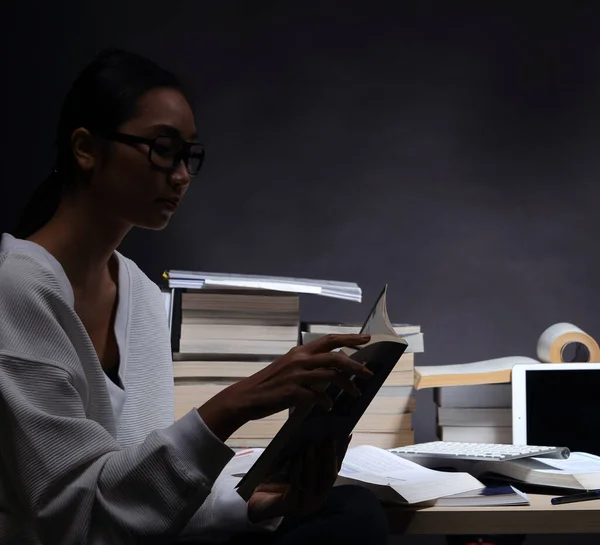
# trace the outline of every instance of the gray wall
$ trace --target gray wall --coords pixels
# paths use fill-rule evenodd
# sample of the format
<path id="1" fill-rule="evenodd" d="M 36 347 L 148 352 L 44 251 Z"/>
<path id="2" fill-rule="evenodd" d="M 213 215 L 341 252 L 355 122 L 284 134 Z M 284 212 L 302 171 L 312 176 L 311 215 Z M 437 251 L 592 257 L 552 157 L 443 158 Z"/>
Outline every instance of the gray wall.
<path id="1" fill-rule="evenodd" d="M 426 353 L 416 359 L 419 364 L 455 363 L 516 354 L 534 356 L 537 338 L 549 324 L 568 320 L 600 338 L 598 232 L 600 116 L 600 40 L 597 34 L 598 8 L 576 8 L 569 2 L 554 11 L 544 1 L 510 9 L 431 2 L 345 2 L 192 1 L 105 3 L 22 3 L 3 7 L 4 81 L 8 95 L 4 129 L 3 198 L 0 231 L 10 230 L 31 189 L 52 168 L 54 127 L 61 99 L 83 64 L 104 47 L 114 44 L 146 54 L 180 74 L 193 89 L 198 128 L 208 151 L 205 167 L 171 226 L 164 233 L 133 232 L 122 247 L 155 280 L 166 267 L 299 276 L 355 281 L 363 287 L 365 306 L 308 296 L 302 301 L 304 320 L 360 321 L 384 282 L 389 283 L 389 312 L 393 321 L 421 324 L 426 336 Z M 418 441 L 432 439 L 434 431 L 431 393 L 421 393 L 416 421 Z"/>

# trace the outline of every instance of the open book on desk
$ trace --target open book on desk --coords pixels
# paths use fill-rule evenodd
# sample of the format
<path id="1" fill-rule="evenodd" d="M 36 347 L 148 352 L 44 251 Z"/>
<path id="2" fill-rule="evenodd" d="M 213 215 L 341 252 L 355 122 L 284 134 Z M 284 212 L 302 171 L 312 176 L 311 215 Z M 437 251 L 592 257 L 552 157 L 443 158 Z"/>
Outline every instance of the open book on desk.
<path id="1" fill-rule="evenodd" d="M 534 359 L 522 356 L 513 356 L 475 362 L 459 364 L 424 366 L 415 367 L 415 389 L 434 388 L 449 386 L 462 386 L 504 383 L 511 383 L 512 368 L 518 364 L 541 363 Z"/>
<path id="2" fill-rule="evenodd" d="M 514 487 L 505 485 L 485 487 L 475 479 L 461 473 L 446 473 L 427 469 L 393 455 L 377 447 L 360 446 L 350 448 L 347 454 L 336 485 L 352 483 L 368 487 L 382 500 L 393 503 L 407 503 L 405 496 L 415 501 L 427 496 L 421 503 L 447 507 L 511 505 L 528 505 L 529 501 L 526 495 Z M 224 472 L 236 477 L 243 477 L 256 461 L 264 449 L 240 449 L 225 468 Z M 434 493 L 429 493 L 432 489 L 430 482 L 435 482 Z M 467 488 L 467 492 L 455 492 Z M 448 492 L 448 496 L 437 497 Z"/>
<path id="3" fill-rule="evenodd" d="M 478 491 L 484 488 L 483 484 L 474 477 L 466 473 L 436 471 L 399 457 L 385 450 L 370 446 L 362 445 L 349 449 L 344 459 L 336 484 L 359 484 L 372 490 L 380 500 L 395 503 L 414 504 L 433 501 L 439 498 L 472 491 Z"/>
<path id="4" fill-rule="evenodd" d="M 515 480 L 535 485 L 581 490 L 596 489 L 600 488 L 600 457 L 591 454 L 573 451 L 568 459 L 536 458 L 526 458 L 501 462 L 482 462 L 487 465 L 479 467 L 476 474 L 493 473 L 511 478 Z"/>
<path id="5" fill-rule="evenodd" d="M 573 451 L 567 459 L 558 459 L 542 457 L 531 457 L 500 461 L 469 461 L 419 457 L 419 463 L 429 468 L 446 469 L 450 468 L 467 472 L 484 481 L 488 476 L 495 477 L 504 477 L 515 483 L 519 482 L 539 486 L 579 490 L 600 489 L 600 457 L 591 454 Z"/>

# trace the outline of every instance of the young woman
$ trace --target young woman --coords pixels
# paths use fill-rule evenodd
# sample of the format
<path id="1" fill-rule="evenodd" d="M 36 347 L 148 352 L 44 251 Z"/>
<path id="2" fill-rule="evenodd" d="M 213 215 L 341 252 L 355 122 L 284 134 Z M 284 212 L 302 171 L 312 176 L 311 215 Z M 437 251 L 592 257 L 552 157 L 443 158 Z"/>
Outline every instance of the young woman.
<path id="1" fill-rule="evenodd" d="M 223 443 L 242 424 L 303 403 L 328 403 L 317 387 L 332 380 L 354 395 L 357 388 L 337 370 L 368 377 L 369 372 L 333 348 L 363 344 L 368 336 L 333 336 L 292 350 L 259 373 L 241 381 L 173 423 L 173 380 L 169 338 L 160 291 L 134 263 L 115 251 L 132 226 L 156 230 L 166 227 L 202 164 L 205 149 L 197 140 L 193 114 L 178 79 L 148 60 L 122 51 L 108 51 L 96 58 L 81 74 L 66 97 L 57 131 L 55 169 L 34 195 L 14 235 L 4 234 L 0 251 L 0 544 L 170 543 L 184 539 L 198 542 L 227 541 L 253 531 L 263 543 L 384 543 L 387 533 L 385 518 L 376 500 L 364 488 L 348 487 L 331 488 L 347 445 L 330 442 L 312 447 L 293 464 L 289 482 L 269 482 L 258 487 L 247 505 L 237 494 L 225 467 L 234 453 Z"/>

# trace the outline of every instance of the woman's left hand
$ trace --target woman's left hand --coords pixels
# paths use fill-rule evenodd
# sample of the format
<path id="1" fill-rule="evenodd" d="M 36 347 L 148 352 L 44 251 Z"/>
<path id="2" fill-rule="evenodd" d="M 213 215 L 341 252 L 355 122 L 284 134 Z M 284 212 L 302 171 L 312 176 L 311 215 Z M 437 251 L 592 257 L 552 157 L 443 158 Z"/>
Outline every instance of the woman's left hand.
<path id="1" fill-rule="evenodd" d="M 303 455 L 293 460 L 290 466 L 290 472 L 288 482 L 267 482 L 258 486 L 248 501 L 248 517 L 253 523 L 281 516 L 305 516 L 318 510 L 323 504 L 338 475 L 344 457 L 351 437 L 341 444 L 333 439 L 329 439 L 319 446 L 311 445 Z"/>

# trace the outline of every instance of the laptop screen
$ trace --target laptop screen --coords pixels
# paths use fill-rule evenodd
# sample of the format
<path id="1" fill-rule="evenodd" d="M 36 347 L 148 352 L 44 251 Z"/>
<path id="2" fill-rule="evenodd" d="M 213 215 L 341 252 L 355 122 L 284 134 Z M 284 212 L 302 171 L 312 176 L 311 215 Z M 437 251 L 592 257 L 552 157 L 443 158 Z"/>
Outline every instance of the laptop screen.
<path id="1" fill-rule="evenodd" d="M 528 368 L 526 376 L 526 392 L 527 444 L 534 445 L 565 446 L 572 451 L 581 451 L 600 455 L 600 370 L 596 369 L 553 370 L 536 371 Z"/>

